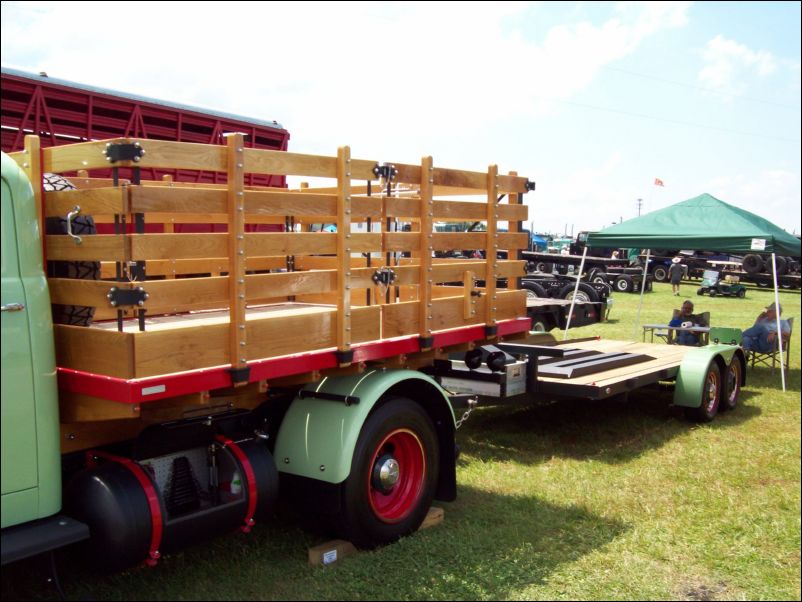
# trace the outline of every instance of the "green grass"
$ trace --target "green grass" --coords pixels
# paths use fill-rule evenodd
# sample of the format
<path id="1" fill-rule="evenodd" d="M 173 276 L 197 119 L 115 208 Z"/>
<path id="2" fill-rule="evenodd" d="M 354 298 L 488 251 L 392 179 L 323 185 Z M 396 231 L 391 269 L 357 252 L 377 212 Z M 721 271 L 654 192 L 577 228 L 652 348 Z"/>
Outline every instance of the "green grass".
<path id="1" fill-rule="evenodd" d="M 155 569 L 137 568 L 112 576 L 96 576 L 73 558 L 61 559 L 63 585 L 71 599 L 122 600 L 180 600 L 591 599 L 800 599 L 800 336 L 794 333 L 786 394 L 781 391 L 779 373 L 763 368 L 749 369 L 739 408 L 705 425 L 690 424 L 670 402 L 670 392 L 645 391 L 627 398 L 594 403 L 574 401 L 529 407 L 509 406 L 477 409 L 457 434 L 462 451 L 458 469 L 459 498 L 445 505 L 445 522 L 383 549 L 358 554 L 330 567 L 307 567 L 306 548 L 326 540 L 324 536 L 303 529 L 298 521 L 284 514 L 248 535 L 237 533 L 165 558 Z M 683 292 L 695 301 L 697 312 L 710 310 L 713 325 L 747 327 L 772 299 L 771 292 L 750 288 L 746 299 L 696 297 L 694 285 L 683 284 Z M 2 569 L 2 599 L 56 597 L 42 584 L 37 563 L 24 562 Z M 610 322 L 574 330 L 574 335 L 632 339 L 638 295 L 616 294 Z M 682 299 L 670 296 L 670 285 L 658 284 L 645 298 L 640 323 L 665 322 Z M 800 316 L 800 294 L 795 291 L 780 294 L 785 316 Z"/>

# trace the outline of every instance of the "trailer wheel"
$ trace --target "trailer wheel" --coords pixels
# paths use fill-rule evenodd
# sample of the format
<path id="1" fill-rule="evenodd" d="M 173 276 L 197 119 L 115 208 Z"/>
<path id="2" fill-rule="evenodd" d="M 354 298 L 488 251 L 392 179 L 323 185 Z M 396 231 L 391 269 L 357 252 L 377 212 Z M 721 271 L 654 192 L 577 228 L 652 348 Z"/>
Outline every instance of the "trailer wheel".
<path id="1" fill-rule="evenodd" d="M 340 536 L 361 548 L 369 548 L 392 542 L 415 531 L 423 521 L 430 507 L 438 480 L 439 452 L 435 430 L 430 418 L 420 406 L 407 398 L 391 398 L 373 411 L 364 424 L 354 451 L 352 469 L 341 490 L 342 498 L 341 511 L 335 520 Z"/>
<path id="2" fill-rule="evenodd" d="M 754 274 L 759 273 L 763 270 L 764 266 L 764 262 L 761 256 L 754 254 L 748 254 L 743 258 L 742 264 L 743 270 L 750 274 Z"/>
<path id="3" fill-rule="evenodd" d="M 621 275 L 614 281 L 614 287 L 617 291 L 622 292 L 629 292 L 633 290 L 633 281 L 631 277 L 627 275 Z"/>
<path id="4" fill-rule="evenodd" d="M 53 278 L 67 278 L 97 280 L 100 278 L 100 262 L 86 261 L 47 261 L 47 276 Z M 82 326 L 90 326 L 95 312 L 95 307 L 52 304 L 52 311 L 53 323 Z M 67 179 L 56 174 L 46 173 L 43 177 L 43 190 L 50 191 L 72 190 L 76 187 Z M 72 232 L 79 236 L 96 235 L 96 228 L 92 217 L 79 215 L 72 220 Z M 67 234 L 67 219 L 59 217 L 48 217 L 45 221 L 46 234 Z"/>
<path id="5" fill-rule="evenodd" d="M 776 264 L 776 270 L 778 276 L 787 274 L 788 269 L 788 264 L 786 261 L 785 257 L 781 256 L 775 256 Z"/>
<path id="6" fill-rule="evenodd" d="M 576 297 L 576 302 L 599 302 L 599 297 L 595 290 L 587 283 L 580 282 L 577 290 Z M 558 294 L 558 298 L 570 300 L 574 297 L 575 284 L 567 284 L 562 288 Z"/>
<path id="7" fill-rule="evenodd" d="M 527 299 L 542 298 L 547 298 L 548 295 L 543 287 L 539 284 L 535 282 L 525 282 L 521 285 L 526 291 L 527 295 Z"/>
<path id="8" fill-rule="evenodd" d="M 655 280 L 659 282 L 665 282 L 668 278 L 668 274 L 667 269 L 663 266 L 658 266 L 654 268 L 652 273 Z"/>
<path id="9" fill-rule="evenodd" d="M 722 394 L 722 382 L 721 373 L 718 366 L 715 362 L 711 362 L 706 375 L 701 395 L 701 402 L 699 408 L 685 408 L 686 417 L 697 422 L 712 422 L 718 411 Z"/>
<path id="10" fill-rule="evenodd" d="M 607 284 L 606 271 L 600 270 L 597 274 L 593 275 L 590 279 L 591 282 L 596 283 Z"/>
<path id="11" fill-rule="evenodd" d="M 743 368 L 738 358 L 734 357 L 725 371 L 724 378 L 724 388 L 721 405 L 721 410 L 732 410 L 736 408 L 740 392 L 742 377 L 742 372 Z"/>

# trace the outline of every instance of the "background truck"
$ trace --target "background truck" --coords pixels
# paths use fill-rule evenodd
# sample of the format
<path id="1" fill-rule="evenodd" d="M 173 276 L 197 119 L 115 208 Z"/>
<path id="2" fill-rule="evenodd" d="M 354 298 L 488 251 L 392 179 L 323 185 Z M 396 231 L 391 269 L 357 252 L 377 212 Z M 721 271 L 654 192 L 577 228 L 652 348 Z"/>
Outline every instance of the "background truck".
<path id="1" fill-rule="evenodd" d="M 433 258 L 433 251 L 460 248 L 515 250 L 526 247 L 528 236 L 515 228 L 528 214 L 521 197 L 530 187 L 523 177 L 435 168 L 428 157 L 416 166 L 352 158 L 346 146 L 330 157 L 248 148 L 236 133 L 222 146 L 128 138 L 40 148 L 37 136 L 26 136 L 25 150 L 2 157 L 3 284 L 2 289 L 2 563 L 88 538 L 88 556 L 101 566 L 117 569 L 144 560 L 154 564 L 162 554 L 238 527 L 247 532 L 255 520 L 272 511 L 279 493 L 304 510 L 327 515 L 338 535 L 364 548 L 387 543 L 417 529 L 434 499 L 451 500 L 456 494 L 454 408 L 459 401 L 419 369 L 450 353 L 527 334 L 526 292 L 515 288 L 524 260 Z M 316 190 L 245 185 L 249 174 L 264 177 L 295 175 L 330 178 L 333 186 Z M 146 225 L 202 218 L 226 225 L 225 233 L 149 232 Z M 289 215 L 298 223 L 336 223 L 336 232 L 247 231 L 250 222 L 284 224 Z M 352 224 L 391 217 L 415 223 L 416 232 L 352 231 Z M 433 220 L 487 220 L 486 233 L 434 233 Z M 184 183 L 145 176 L 187 169 L 220 174 L 215 183 Z M 417 186 L 419 194 L 398 199 L 385 193 L 392 181 Z M 58 219 L 63 232 L 41 236 L 47 219 Z M 91 224 L 109 224 L 116 233 L 96 234 Z M 387 254 L 409 255 L 403 263 L 386 265 Z M 466 194 L 478 195 L 479 203 L 451 200 Z M 509 222 L 511 232 L 500 232 L 496 220 Z M 111 166 L 111 179 L 93 176 Z M 43 189 L 43 175 L 59 189 Z M 91 308 L 79 315 L 63 308 Z"/>

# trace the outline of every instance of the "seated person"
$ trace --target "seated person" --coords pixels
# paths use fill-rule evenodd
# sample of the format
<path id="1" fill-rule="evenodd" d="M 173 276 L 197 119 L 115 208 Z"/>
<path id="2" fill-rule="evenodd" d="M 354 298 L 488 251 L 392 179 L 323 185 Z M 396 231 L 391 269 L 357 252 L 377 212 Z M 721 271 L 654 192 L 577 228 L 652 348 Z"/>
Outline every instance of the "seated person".
<path id="1" fill-rule="evenodd" d="M 681 310 L 674 310 L 674 316 L 668 325 L 672 327 L 681 327 L 706 326 L 702 317 L 698 315 L 693 314 L 694 304 L 689 300 L 684 300 Z M 698 334 L 692 332 L 681 330 L 677 332 L 676 340 L 679 345 L 698 346 L 699 342 Z"/>
<path id="2" fill-rule="evenodd" d="M 742 345 L 745 350 L 757 351 L 763 353 L 768 353 L 775 350 L 777 331 L 777 312 L 781 315 L 782 309 L 780 305 L 776 305 L 772 303 L 757 318 L 753 326 L 743 332 Z M 780 327 L 784 341 L 790 334 L 790 324 L 785 320 L 780 320 Z"/>

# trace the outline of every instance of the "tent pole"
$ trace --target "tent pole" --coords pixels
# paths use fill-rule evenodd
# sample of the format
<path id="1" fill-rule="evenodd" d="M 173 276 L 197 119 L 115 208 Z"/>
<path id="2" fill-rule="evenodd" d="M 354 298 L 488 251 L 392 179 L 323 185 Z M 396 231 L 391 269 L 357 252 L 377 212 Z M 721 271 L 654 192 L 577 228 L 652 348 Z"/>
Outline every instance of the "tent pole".
<path id="1" fill-rule="evenodd" d="M 786 383 L 784 369 L 785 366 L 784 355 L 781 326 L 781 321 L 780 310 L 776 311 L 777 339 L 781 363 L 780 369 L 781 371 L 782 389 L 785 393 L 786 390 Z M 772 252 L 772 266 L 774 285 L 775 308 L 780 308 L 779 300 L 776 261 L 776 253 Z"/>
<path id="2" fill-rule="evenodd" d="M 587 245 L 585 245 L 583 249 L 583 253 L 578 273 L 576 275 L 576 281 L 568 317 L 566 322 L 566 326 L 563 340 L 567 340 L 568 336 L 568 330 L 570 327 L 571 320 L 576 301 L 576 298 L 580 281 L 584 270 L 584 266 L 587 253 Z"/>
<path id="3" fill-rule="evenodd" d="M 641 311 L 643 303 L 644 294 L 646 286 L 646 282 L 648 271 L 648 267 L 650 259 L 650 249 L 647 249 L 641 286 L 640 300 L 635 325 L 634 327 L 633 340 L 637 341 L 638 329 L 640 326 Z"/>

